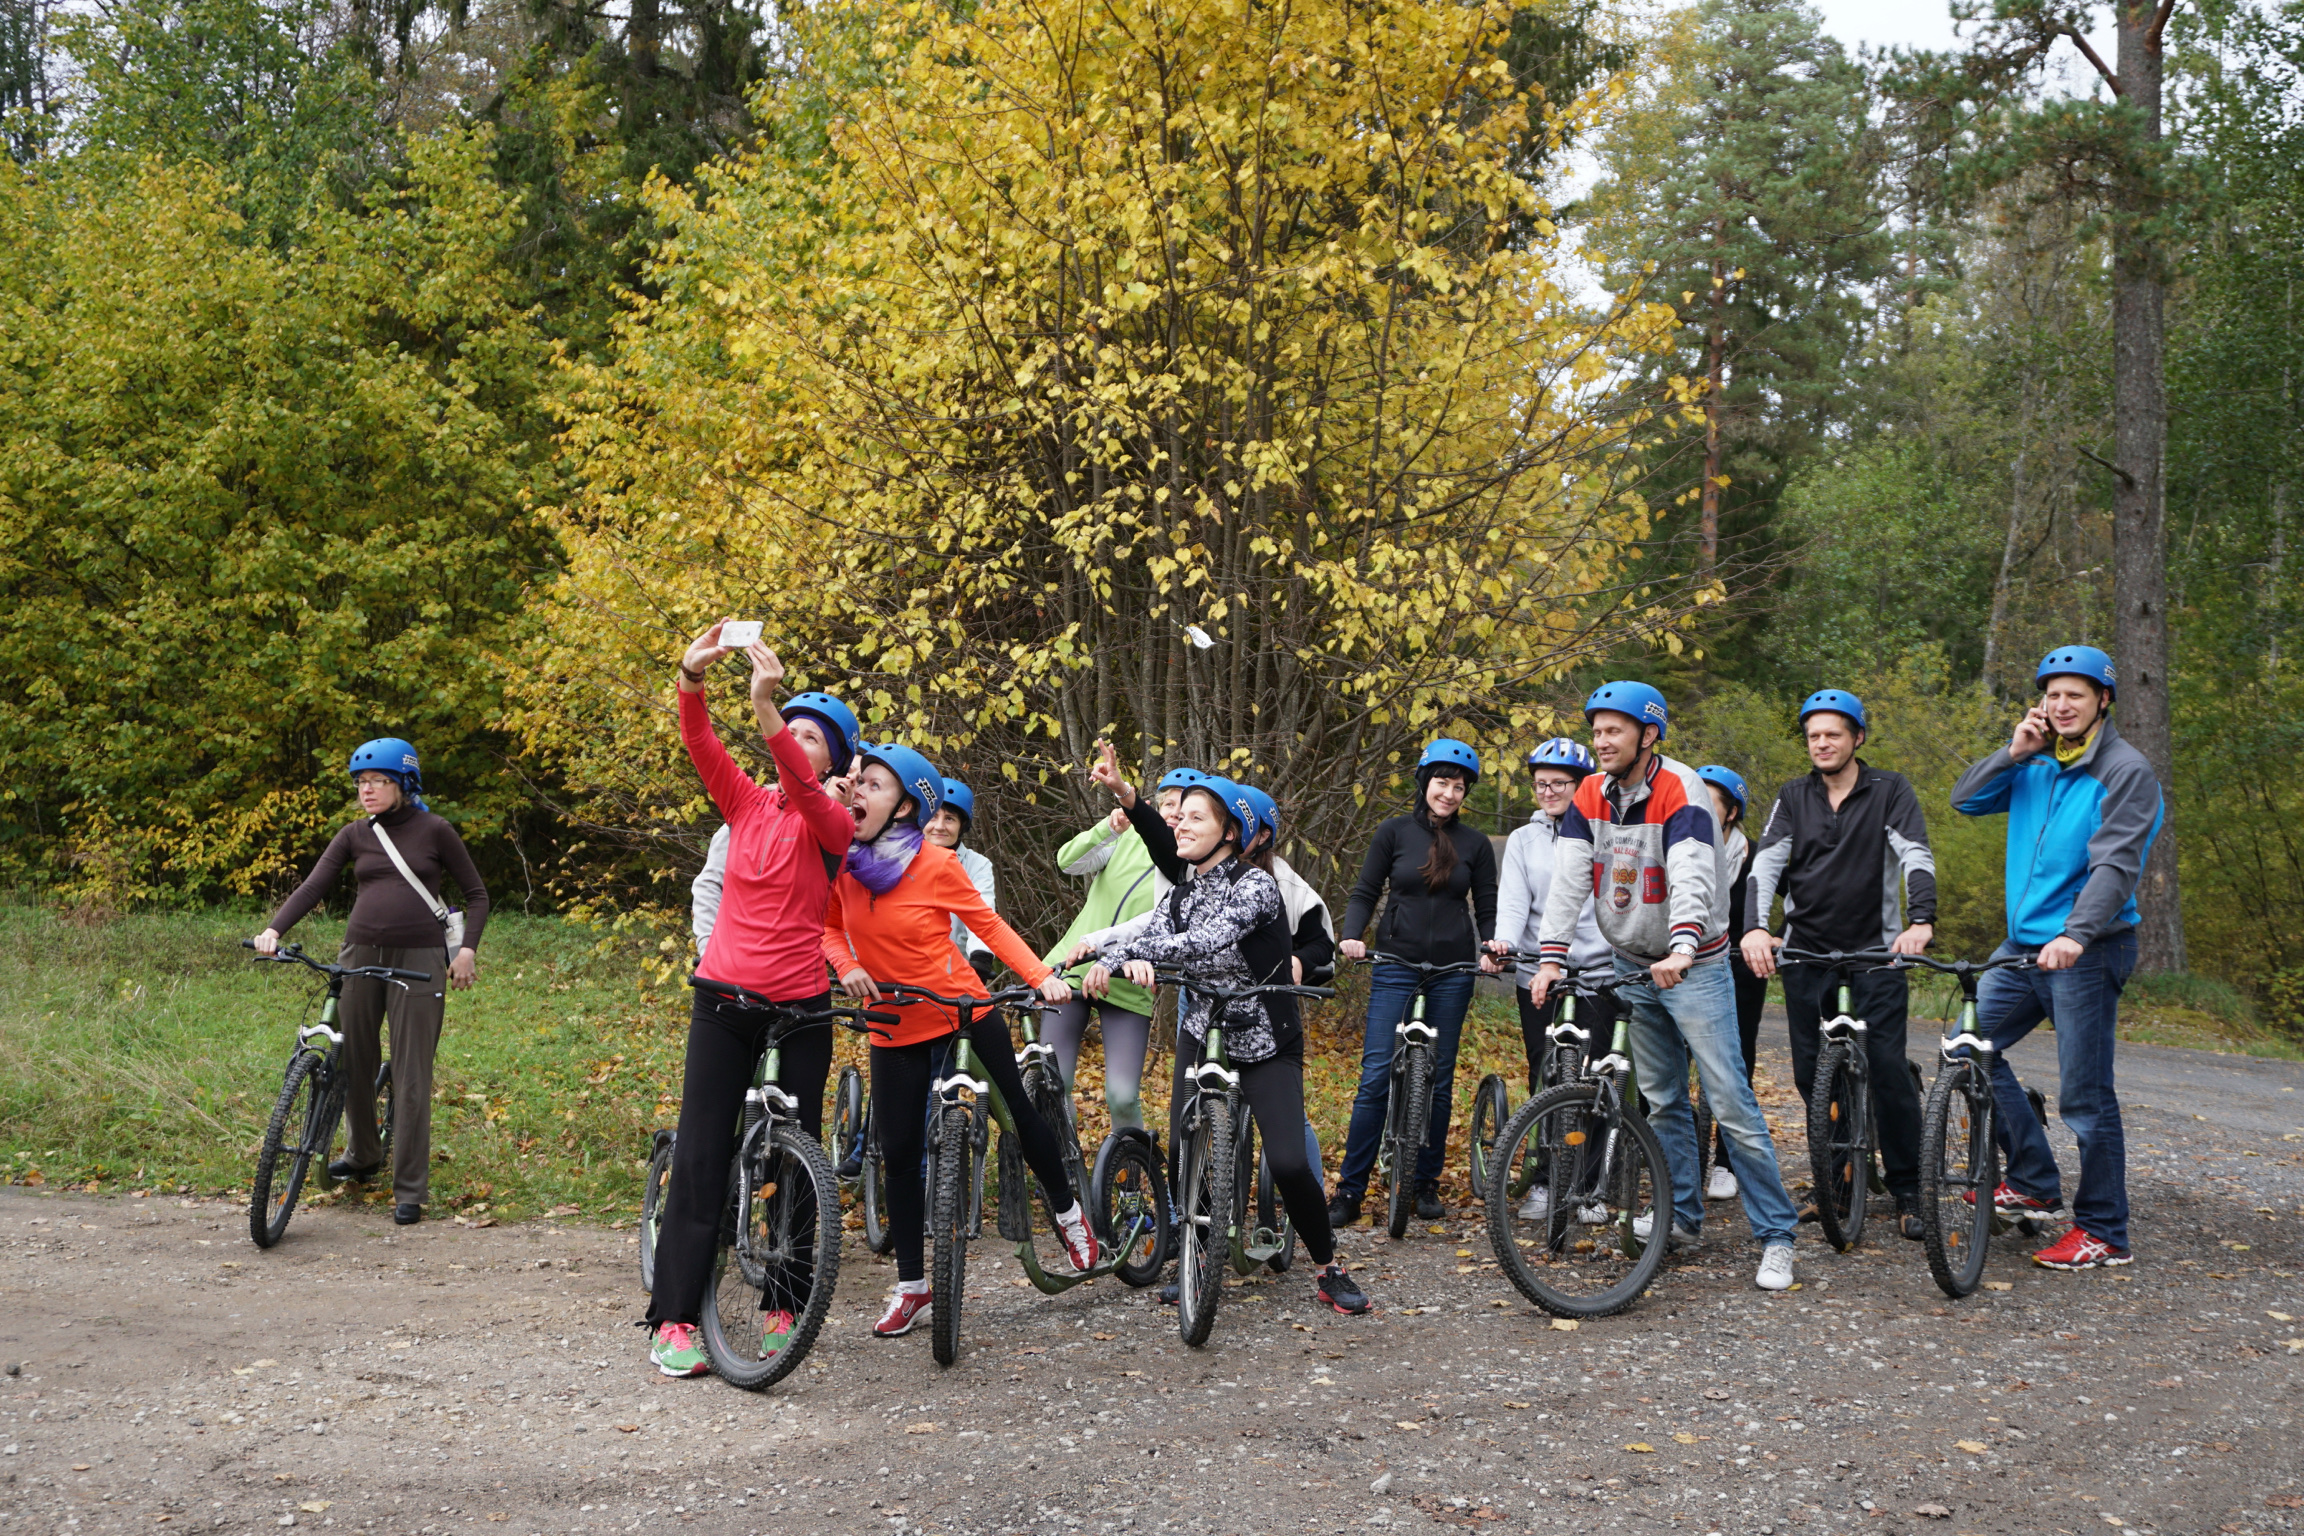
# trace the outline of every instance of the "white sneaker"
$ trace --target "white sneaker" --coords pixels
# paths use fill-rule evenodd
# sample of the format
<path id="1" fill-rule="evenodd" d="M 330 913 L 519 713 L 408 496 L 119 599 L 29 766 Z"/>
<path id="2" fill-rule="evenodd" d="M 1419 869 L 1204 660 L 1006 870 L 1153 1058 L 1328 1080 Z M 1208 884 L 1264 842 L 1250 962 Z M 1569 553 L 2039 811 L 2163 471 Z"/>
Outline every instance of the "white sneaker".
<path id="1" fill-rule="evenodd" d="M 1756 1285 L 1762 1289 L 1772 1291 L 1786 1291 L 1794 1284 L 1793 1247 L 1788 1242 L 1766 1245 L 1756 1276 Z"/>
<path id="2" fill-rule="evenodd" d="M 1714 1201 L 1721 1201 L 1735 1198 L 1738 1192 L 1738 1184 L 1734 1174 L 1722 1163 L 1714 1167 L 1710 1175 L 1705 1192 L 1705 1198 Z"/>
<path id="3" fill-rule="evenodd" d="M 1580 1224 L 1587 1226 L 1600 1226 L 1608 1224 L 1610 1217 L 1607 1207 L 1601 1203 L 1595 1202 L 1578 1207 L 1577 1219 Z"/>
<path id="4" fill-rule="evenodd" d="M 1667 1245 L 1667 1252 L 1698 1246 L 1701 1241 L 1700 1232 L 1689 1228 L 1675 1220 L 1671 1225 Z M 1645 1245 L 1654 1227 L 1653 1216 L 1643 1215 L 1634 1218 L 1632 1225 L 1634 1237 Z"/>
<path id="5" fill-rule="evenodd" d="M 1545 1220 L 1549 1210 L 1548 1187 L 1539 1185 L 1530 1190 L 1516 1212 L 1518 1219 L 1532 1222 Z"/>

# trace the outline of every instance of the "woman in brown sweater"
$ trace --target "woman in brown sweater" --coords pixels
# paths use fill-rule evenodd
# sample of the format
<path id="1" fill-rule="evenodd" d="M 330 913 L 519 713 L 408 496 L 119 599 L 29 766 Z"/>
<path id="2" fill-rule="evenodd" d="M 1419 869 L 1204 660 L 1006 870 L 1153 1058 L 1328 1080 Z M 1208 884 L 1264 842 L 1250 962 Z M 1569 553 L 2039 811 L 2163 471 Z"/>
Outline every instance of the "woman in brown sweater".
<path id="1" fill-rule="evenodd" d="M 417 752 L 405 740 L 383 739 L 365 743 L 349 763 L 363 816 L 339 830 L 306 880 L 289 896 L 254 942 L 259 953 L 276 953 L 281 935 L 321 902 L 350 862 L 357 887 L 337 963 L 347 966 L 381 966 L 429 972 L 432 985 L 390 986 L 371 978 L 347 981 L 341 1001 L 342 1064 L 351 1082 L 372 1082 L 380 1067 L 378 1028 L 388 1018 L 391 1027 L 394 1219 L 403 1226 L 419 1221 L 428 1194 L 430 1109 L 434 1058 L 445 1012 L 441 977 L 461 991 L 476 981 L 476 949 L 488 912 L 488 895 L 456 829 L 424 805 Z M 345 1156 L 328 1165 L 334 1179 L 367 1179 L 382 1163 L 373 1094 L 354 1092 L 346 1098 L 349 1133 Z M 435 904 L 444 877 L 454 882 L 466 904 L 461 939 L 452 957 L 447 949 L 448 918 Z M 386 837 L 415 880 L 403 874 L 386 849 Z"/>

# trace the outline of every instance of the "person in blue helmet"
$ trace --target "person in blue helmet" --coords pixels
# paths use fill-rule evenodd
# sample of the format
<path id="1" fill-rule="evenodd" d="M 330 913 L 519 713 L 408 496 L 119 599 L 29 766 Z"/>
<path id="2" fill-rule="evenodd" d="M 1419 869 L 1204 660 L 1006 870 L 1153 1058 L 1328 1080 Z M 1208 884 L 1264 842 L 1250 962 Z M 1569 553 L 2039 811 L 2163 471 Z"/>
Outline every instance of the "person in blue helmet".
<path id="1" fill-rule="evenodd" d="M 854 832 L 843 782 L 826 780 L 847 770 L 856 749 L 854 715 L 827 694 L 802 694 L 777 705 L 784 664 L 765 643 L 743 650 L 751 669 L 748 699 L 776 772 L 774 785 L 759 784 L 739 766 L 715 729 L 706 694 L 709 670 L 732 651 L 718 642 L 725 619 L 697 635 L 679 659 L 676 682 L 682 744 L 730 834 L 704 935 L 696 973 L 809 1012 L 829 1005 L 821 937 L 834 877 Z M 655 1282 L 646 1317 L 652 1363 L 665 1375 L 689 1379 L 709 1371 L 698 1325 L 718 1246 L 733 1140 L 747 1087 L 776 1015 L 695 990 L 686 1041 L 677 1137 L 656 1249 Z M 793 1033 L 782 1044 L 783 1081 L 809 1134 L 821 1137 L 826 1086 L 835 1047 L 827 1027 Z M 783 1348 L 794 1318 L 781 1308 L 763 1311 L 762 1353 Z"/>
<path id="2" fill-rule="evenodd" d="M 1100 946 L 1084 986 L 1093 995 L 1107 989 L 1117 968 L 1141 987 L 1153 984 L 1155 966 L 1176 968 L 1222 991 L 1292 982 L 1291 934 L 1277 883 L 1261 862 L 1241 856 L 1264 829 L 1250 801 L 1229 781 L 1211 778 L 1185 791 L 1174 834 L 1188 877 L 1148 917 Z M 1262 1138 L 1266 1161 L 1296 1234 L 1320 1270 L 1314 1284 L 1322 1302 L 1345 1314 L 1363 1314 L 1371 1305 L 1338 1254 L 1310 1154 L 1303 1097 L 1304 1034 L 1296 996 L 1276 994 L 1219 1005 L 1187 982 L 1181 1002 L 1172 1100 L 1184 1103 L 1211 1024 L 1222 1025 L 1231 1062 Z"/>
<path id="3" fill-rule="evenodd" d="M 1704 765 L 1697 772 L 1709 789 L 1722 831 L 1723 863 L 1730 881 L 1730 935 L 1744 932 L 1745 891 L 1755 851 L 1745 829 L 1749 791 L 1741 775 L 1723 765 Z M 1756 1069 L 1758 1034 L 1765 1006 L 1768 979 L 1753 972 L 1734 943 L 1728 953 L 1746 1083 L 1752 1083 Z M 1725 1134 L 1715 1125 L 1713 1167 L 1704 1197 L 1714 1201 L 1736 1198 L 1737 1185 L 1726 1154 Z"/>
<path id="4" fill-rule="evenodd" d="M 2019 720 L 2008 745 L 1971 765 L 1952 790 L 1952 804 L 1963 816 L 2008 815 L 2005 879 L 2007 939 L 1995 956 L 2030 955 L 2037 970 L 1997 970 L 1984 977 L 1978 1000 L 1978 1028 L 1995 1046 L 1993 1077 L 1999 1139 L 2007 1157 L 2005 1181 L 1994 1196 L 2001 1210 L 2044 1214 L 2061 1208 L 2061 1171 L 2004 1053 L 2052 1018 L 2059 1065 L 2059 1115 L 2078 1143 L 2079 1166 L 2070 1231 L 2033 1257 L 2041 1266 L 2068 1271 L 2130 1263 L 2123 1123 L 2114 1083 L 2117 1002 L 2137 959 L 2137 886 L 2166 810 L 2162 788 L 2143 754 L 2120 738 L 2111 718 L 2117 685 L 2111 658 L 2098 648 L 2074 645 L 2052 650 L 2035 671 L 2040 700 Z"/>
<path id="5" fill-rule="evenodd" d="M 996 874 L 990 860 L 964 842 L 974 827 L 975 798 L 969 786 L 957 778 L 943 776 L 943 801 L 923 831 L 926 841 L 951 851 L 981 896 L 986 907 L 996 909 Z M 989 948 L 956 915 L 951 926 L 952 941 L 974 969 L 983 972 L 996 962 Z"/>
<path id="6" fill-rule="evenodd" d="M 1871 767 L 1858 756 L 1869 729 L 1863 701 L 1843 689 L 1823 689 L 1804 700 L 1799 719 L 1813 771 L 1781 786 L 1767 815 L 1751 866 L 1738 951 L 1756 976 L 1781 975 L 1796 1087 L 1804 1104 L 1812 1097 L 1823 1020 L 1836 1001 L 1837 974 L 1814 962 L 1777 967 L 1776 950 L 1785 945 L 1814 954 L 1885 949 L 1897 954 L 1922 954 L 1932 940 L 1936 901 L 1933 857 L 1920 801 L 1903 775 Z M 1884 1179 L 1897 1205 L 1900 1235 L 1915 1242 L 1924 1236 L 1918 1205 L 1921 1107 L 1906 1061 L 1910 976 L 1903 970 L 1872 966 L 1845 977 L 1856 1013 L 1864 1020 Z M 1785 913 L 1781 937 L 1770 935 L 1771 908 L 1780 895 Z"/>
<path id="7" fill-rule="evenodd" d="M 1700 1243 L 1704 1206 L 1688 1083 L 1692 1058 L 1716 1121 L 1722 1127 L 1751 1235 L 1763 1249 L 1754 1283 L 1763 1290 L 1786 1291 L 1794 1284 L 1794 1210 L 1783 1184 L 1770 1131 L 1742 1071 L 1727 958 L 1729 898 L 1718 820 L 1708 787 L 1692 767 L 1661 754 L 1670 716 L 1664 695 L 1647 683 L 1617 680 L 1597 688 L 1584 703 L 1598 772 L 1583 780 L 1561 822 L 1554 879 L 1542 924 L 1541 965 L 1531 993 L 1539 1004 L 1559 978 L 1584 901 L 1592 898 L 1601 931 L 1612 947 L 1637 1078 L 1669 1166 L 1674 1206 L 1666 1243 L 1673 1249 Z M 1640 1215 L 1634 1232 L 1647 1237 L 1654 1219 Z"/>
<path id="8" fill-rule="evenodd" d="M 1484 971 L 1500 969 L 1481 947 L 1495 934 L 1498 876 L 1495 852 L 1487 836 L 1461 818 L 1461 809 L 1481 770 L 1478 754 L 1465 742 L 1441 737 L 1422 750 L 1416 773 L 1417 800 L 1412 811 L 1379 824 L 1347 903 L 1339 949 L 1349 959 L 1366 959 L 1371 947 L 1362 939 L 1381 901 L 1384 915 L 1374 947 L 1411 965 L 1375 962 L 1365 1024 L 1361 1074 L 1329 1215 L 1336 1228 L 1355 1223 L 1380 1147 L 1391 1080 L 1395 1031 L 1420 991 L 1426 999 L 1426 1021 L 1439 1032 L 1427 1137 L 1414 1172 L 1416 1209 L 1420 1219 L 1437 1220 L 1443 1214 L 1437 1191 L 1451 1114 L 1455 1062 L 1473 989 L 1473 975 L 1461 972 L 1426 980 L 1411 964 L 1479 960 Z"/>
<path id="9" fill-rule="evenodd" d="M 341 998 L 342 1064 L 350 1082 L 371 1083 L 380 1069 L 379 1030 L 388 1019 L 391 1035 L 394 1221 L 405 1226 L 418 1222 L 428 1195 L 433 1065 L 444 1018 L 442 979 L 461 990 L 476 982 L 476 951 L 489 909 L 489 897 L 459 833 L 424 804 L 418 750 L 404 739 L 386 738 L 365 743 L 352 753 L 348 767 L 363 815 L 338 831 L 309 875 L 280 906 L 253 944 L 261 954 L 276 954 L 280 937 L 329 894 L 347 863 L 353 868 L 357 888 L 337 962 L 343 966 L 403 968 L 433 975 L 432 986 L 389 987 L 378 980 L 350 980 Z M 354 1091 L 346 1100 L 348 1137 L 345 1155 L 328 1166 L 331 1178 L 362 1181 L 380 1170 L 382 1155 L 374 1094 Z M 438 893 L 444 879 L 455 883 L 466 906 L 459 923 Z M 448 936 L 461 926 L 451 955 Z"/>

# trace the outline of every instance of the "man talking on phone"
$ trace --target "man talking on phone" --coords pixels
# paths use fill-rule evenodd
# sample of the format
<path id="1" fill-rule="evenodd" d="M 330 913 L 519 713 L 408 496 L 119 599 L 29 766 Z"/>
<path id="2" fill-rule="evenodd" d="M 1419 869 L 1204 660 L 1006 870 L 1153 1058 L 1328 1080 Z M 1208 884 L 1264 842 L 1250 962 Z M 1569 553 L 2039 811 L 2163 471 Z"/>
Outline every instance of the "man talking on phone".
<path id="1" fill-rule="evenodd" d="M 2007 1175 L 1993 1198 L 2001 1211 L 2037 1215 L 2062 1208 L 2060 1170 L 2004 1053 L 2044 1020 L 2053 1019 L 2060 1069 L 2059 1114 L 2077 1141 L 2080 1163 L 2071 1230 L 2033 1258 L 2046 1268 L 2074 1270 L 2130 1264 L 2124 1137 L 2113 1072 L 2117 1000 L 2136 962 L 2137 884 L 2165 812 L 2163 792 L 2143 754 L 2120 738 L 2110 718 L 2116 692 L 2112 658 L 2092 646 L 2066 646 L 2049 653 L 2036 672 L 2041 698 L 2018 723 L 2008 746 L 1971 765 L 1951 792 L 1954 809 L 1967 816 L 2009 815 L 2005 879 L 2008 938 L 1994 956 L 2030 955 L 2038 970 L 1999 970 L 1984 977 L 1978 998 L 1978 1028 L 1995 1046 L 1993 1084 Z"/>

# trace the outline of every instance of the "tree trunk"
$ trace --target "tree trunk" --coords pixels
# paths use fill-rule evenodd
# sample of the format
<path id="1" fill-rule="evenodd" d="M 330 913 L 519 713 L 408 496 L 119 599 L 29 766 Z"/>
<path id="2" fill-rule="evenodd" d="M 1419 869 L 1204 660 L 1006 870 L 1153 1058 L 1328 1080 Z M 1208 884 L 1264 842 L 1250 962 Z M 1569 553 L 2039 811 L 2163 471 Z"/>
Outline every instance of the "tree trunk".
<path id="1" fill-rule="evenodd" d="M 661 23 L 660 0 L 632 0 L 628 31 L 628 51 L 635 74 L 642 78 L 653 78 L 658 74 L 661 42 Z"/>
<path id="2" fill-rule="evenodd" d="M 1981 670 L 1987 687 L 1996 698 L 2002 694 L 1997 673 L 2001 635 L 2005 623 L 2009 589 L 2022 520 L 2028 450 L 2020 450 L 2013 461 L 2011 496 L 2003 550 L 1995 582 Z"/>
<path id="3" fill-rule="evenodd" d="M 1725 343 L 1723 314 L 1726 276 L 1721 261 L 1714 260 L 1710 298 L 1711 316 L 1706 335 L 1707 373 L 1704 477 L 1701 491 L 1699 573 L 1706 578 L 1713 574 L 1718 554 L 1720 494 L 1722 475 L 1722 398 Z"/>
<path id="4" fill-rule="evenodd" d="M 2167 414 L 2164 372 L 2164 277 L 2160 250 L 2150 228 L 2159 195 L 2148 181 L 2161 137 L 2162 53 L 2151 0 L 2121 0 L 2117 12 L 2117 69 L 2123 98 L 2139 115 L 2143 142 L 2130 178 L 2114 254 L 2113 337 L 2114 365 L 2115 521 L 2113 642 L 2118 670 L 2118 718 L 2121 734 L 2147 756 L 2173 809 L 2164 479 Z M 2175 826 L 2172 814 L 2151 851 L 2138 895 L 2141 913 L 2138 968 L 2149 971 L 2182 971 L 2186 965 L 2179 895 Z"/>

